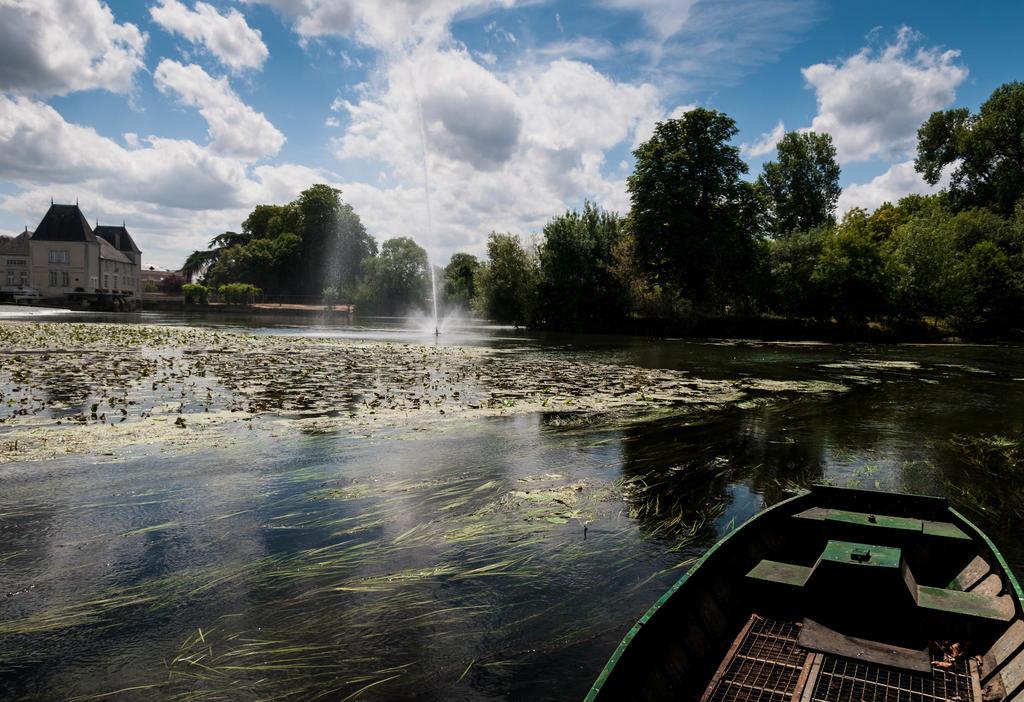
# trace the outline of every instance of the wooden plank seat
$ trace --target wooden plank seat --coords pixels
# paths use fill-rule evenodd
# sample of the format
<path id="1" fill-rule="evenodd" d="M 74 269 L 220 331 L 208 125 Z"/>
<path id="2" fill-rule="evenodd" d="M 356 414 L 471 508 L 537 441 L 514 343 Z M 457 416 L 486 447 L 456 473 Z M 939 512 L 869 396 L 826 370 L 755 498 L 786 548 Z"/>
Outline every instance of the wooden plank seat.
<path id="1" fill-rule="evenodd" d="M 953 523 L 941 522 L 894 516 L 819 507 L 812 507 L 792 516 L 793 518 L 815 521 L 900 531 L 944 539 L 969 542 L 971 538 Z"/>
<path id="2" fill-rule="evenodd" d="M 916 599 L 918 607 L 953 614 L 957 614 L 1005 622 L 1011 621 L 1015 613 L 1012 597 L 1004 596 L 993 596 L 976 592 L 966 592 L 936 587 L 918 586 Z"/>
<path id="3" fill-rule="evenodd" d="M 1009 595 L 999 595 L 1002 586 L 978 587 L 972 591 L 918 585 L 898 548 L 830 540 L 813 567 L 763 559 L 748 572 L 746 577 L 752 580 L 803 589 L 807 585 L 828 587 L 830 582 L 835 582 L 838 567 L 850 572 L 839 576 L 842 580 L 872 583 L 886 591 L 877 593 L 883 597 L 897 597 L 900 591 L 910 593 L 918 609 L 1008 623 L 1016 615 L 1013 600 Z M 884 571 L 893 573 L 896 577 L 891 580 L 863 580 L 873 576 L 869 571 Z M 890 583 L 902 582 L 899 590 L 891 589 Z"/>

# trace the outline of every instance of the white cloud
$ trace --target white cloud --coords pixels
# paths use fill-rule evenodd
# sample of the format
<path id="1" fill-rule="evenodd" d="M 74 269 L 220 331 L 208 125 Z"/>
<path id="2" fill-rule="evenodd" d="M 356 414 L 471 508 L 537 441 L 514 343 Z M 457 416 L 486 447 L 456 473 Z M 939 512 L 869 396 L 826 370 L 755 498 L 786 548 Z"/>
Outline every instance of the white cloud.
<path id="1" fill-rule="evenodd" d="M 294 30 L 306 39 L 328 36 L 353 37 L 365 45 L 380 49 L 408 48 L 421 42 L 436 43 L 448 37 L 448 26 L 453 18 L 498 7 L 511 7 L 517 0 L 405 0 L 390 2 L 369 2 L 362 0 L 243 0 L 248 3 L 269 5 L 293 20 Z"/>
<path id="2" fill-rule="evenodd" d="M 326 118 L 325 122 L 325 126 L 331 128 L 337 128 L 341 126 L 340 120 L 335 117 L 331 116 Z"/>
<path id="3" fill-rule="evenodd" d="M 133 24 L 116 22 L 110 8 L 98 0 L 63 1 L 59 0 L 0 0 L 0 89 L 24 94 L 63 95 L 71 92 L 98 88 L 116 92 L 127 92 L 132 89 L 135 72 L 142 68 L 147 36 Z"/>
<path id="4" fill-rule="evenodd" d="M 862 161 L 878 156 L 887 159 L 904 157 L 914 146 L 916 131 L 932 112 L 948 105 L 954 100 L 956 88 L 967 78 L 968 70 L 957 62 L 959 51 L 924 47 L 913 48 L 920 38 L 910 29 L 904 26 L 899 31 L 895 42 L 876 52 L 867 47 L 840 62 L 816 64 L 803 69 L 805 80 L 816 92 L 818 109 L 810 129 L 831 134 L 841 162 Z"/>
<path id="5" fill-rule="evenodd" d="M 744 157 L 753 158 L 764 156 L 775 150 L 776 146 L 785 134 L 785 128 L 784 123 L 780 120 L 776 126 L 769 132 L 763 133 L 756 141 L 751 144 L 741 144 L 741 152 Z"/>
<path id="6" fill-rule="evenodd" d="M 838 201 L 838 212 L 843 213 L 855 207 L 863 208 L 869 211 L 873 210 L 885 202 L 894 203 L 904 196 L 911 194 L 929 194 L 937 192 L 949 184 L 949 172 L 944 173 L 939 183 L 934 186 L 929 186 L 915 170 L 913 161 L 910 160 L 894 164 L 886 171 L 866 183 L 847 186 L 843 191 Z"/>
<path id="7" fill-rule="evenodd" d="M 108 222 L 126 220 L 149 260 L 159 260 L 176 266 L 190 249 L 203 248 L 213 234 L 237 227 L 256 203 L 287 202 L 315 181 L 339 185 L 339 179 L 332 174 L 294 164 L 252 166 L 245 160 L 221 154 L 191 141 L 125 134 L 127 148 L 87 127 L 67 122 L 53 107 L 25 97 L 0 95 L 0 180 L 19 186 L 20 192 L 0 198 L 1 207 L 31 225 L 42 217 L 51 198 L 66 202 L 80 201 L 86 216 Z"/>
<path id="8" fill-rule="evenodd" d="M 441 261 L 457 249 L 480 251 L 490 230 L 536 231 L 552 216 L 588 197 L 608 208 L 624 211 L 628 206 L 623 175 L 605 176 L 605 152 L 619 145 L 627 145 L 665 115 L 655 86 L 614 81 L 585 63 L 566 60 L 519 66 L 507 73 L 492 73 L 475 62 L 469 52 L 461 48 L 440 49 L 422 46 L 411 54 L 394 57 L 366 87 L 359 99 L 343 104 L 351 119 L 344 134 L 333 141 L 337 157 L 381 162 L 389 175 L 385 185 L 347 184 L 345 197 L 357 208 L 372 232 L 381 237 L 411 235 L 428 247 L 432 256 Z M 426 231 L 421 134 L 416 95 L 423 106 L 434 236 Z"/>
<path id="9" fill-rule="evenodd" d="M 165 94 L 171 92 L 178 95 L 182 103 L 197 108 L 208 123 L 212 149 L 219 154 L 246 159 L 258 159 L 276 154 L 286 141 L 284 135 L 273 126 L 265 116 L 246 105 L 232 89 L 225 78 L 214 79 L 199 66 L 193 64 L 186 66 L 172 60 L 165 59 L 160 62 L 154 74 L 154 81 L 158 89 Z"/>
<path id="10" fill-rule="evenodd" d="M 664 41 L 677 33 L 686 23 L 690 16 L 691 10 L 698 0 L 601 0 L 601 4 L 611 8 L 635 12 L 641 15 L 645 23 L 659 41 Z"/>
<path id="11" fill-rule="evenodd" d="M 235 72 L 261 67 L 270 53 L 262 40 L 260 31 L 250 27 L 241 12 L 232 8 L 222 15 L 215 7 L 203 2 L 196 2 L 193 11 L 178 0 L 160 0 L 160 4 L 150 8 L 150 15 L 155 22 L 168 32 L 179 34 L 191 42 L 203 46 L 222 63 Z"/>

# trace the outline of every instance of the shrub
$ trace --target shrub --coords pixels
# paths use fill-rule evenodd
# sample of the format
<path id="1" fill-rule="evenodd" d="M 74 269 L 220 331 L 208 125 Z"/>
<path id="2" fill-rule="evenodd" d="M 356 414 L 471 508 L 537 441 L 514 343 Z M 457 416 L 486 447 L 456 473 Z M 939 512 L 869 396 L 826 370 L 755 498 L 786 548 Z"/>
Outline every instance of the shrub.
<path id="1" fill-rule="evenodd" d="M 258 296 L 262 294 L 262 290 L 254 285 L 246 283 L 231 283 L 221 285 L 218 290 L 219 294 L 227 304 L 240 305 L 247 305 L 253 303 Z"/>
<path id="2" fill-rule="evenodd" d="M 323 303 L 327 309 L 333 309 L 333 307 L 337 302 L 339 298 L 339 292 L 335 287 L 331 286 L 323 288 L 322 295 Z"/>
<path id="3" fill-rule="evenodd" d="M 191 305 L 195 304 L 204 305 L 208 303 L 209 290 L 206 286 L 199 284 L 193 284 L 189 283 L 182 286 L 182 292 L 184 296 L 184 304 Z"/>
<path id="4" fill-rule="evenodd" d="M 183 286 L 185 282 L 184 278 L 180 275 L 176 273 L 170 273 L 159 281 L 158 286 L 161 292 L 165 294 L 172 295 L 181 294 Z"/>

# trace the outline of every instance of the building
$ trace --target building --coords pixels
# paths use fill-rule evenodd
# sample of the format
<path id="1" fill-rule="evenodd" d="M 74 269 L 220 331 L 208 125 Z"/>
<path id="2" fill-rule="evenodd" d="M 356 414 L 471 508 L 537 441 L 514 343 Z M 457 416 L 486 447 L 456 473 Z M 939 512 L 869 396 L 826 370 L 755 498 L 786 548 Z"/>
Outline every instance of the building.
<path id="1" fill-rule="evenodd" d="M 44 299 L 119 307 L 137 308 L 141 299 L 141 252 L 124 226 L 98 226 L 92 229 L 77 205 L 52 205 L 33 233 L 27 231 L 16 237 L 0 237 L 0 265 L 0 284 L 32 287 L 39 291 Z"/>

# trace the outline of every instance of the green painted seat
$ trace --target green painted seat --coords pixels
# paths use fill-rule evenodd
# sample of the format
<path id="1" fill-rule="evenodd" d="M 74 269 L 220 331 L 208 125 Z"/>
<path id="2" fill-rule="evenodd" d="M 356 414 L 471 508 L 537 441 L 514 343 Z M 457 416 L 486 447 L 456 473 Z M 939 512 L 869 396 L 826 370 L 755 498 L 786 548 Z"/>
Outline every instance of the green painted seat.
<path id="1" fill-rule="evenodd" d="M 916 599 L 918 607 L 950 614 L 956 614 L 1006 622 L 1012 620 L 1015 614 L 1012 598 L 1005 596 L 994 596 L 971 592 L 924 586 L 918 586 Z"/>
<path id="2" fill-rule="evenodd" d="M 763 560 L 747 573 L 747 577 L 756 580 L 803 588 L 814 568 L 768 560 Z"/>
<path id="3" fill-rule="evenodd" d="M 954 524 L 903 517 L 818 507 L 812 507 L 793 516 L 800 519 L 899 531 L 912 534 L 921 534 L 925 536 L 962 541 L 970 541 L 970 537 Z"/>

